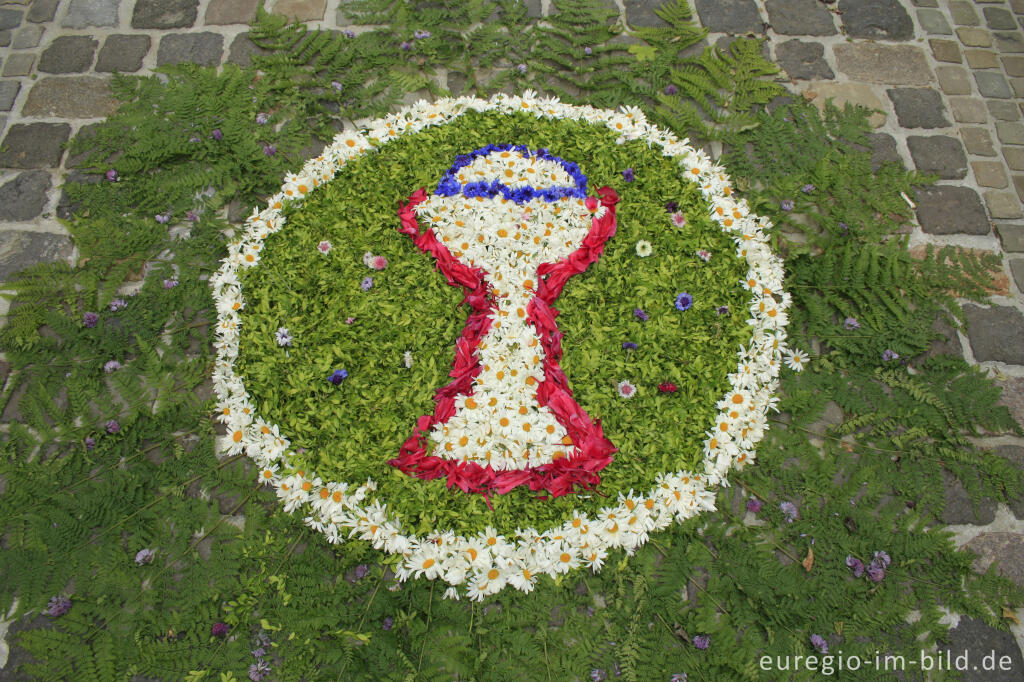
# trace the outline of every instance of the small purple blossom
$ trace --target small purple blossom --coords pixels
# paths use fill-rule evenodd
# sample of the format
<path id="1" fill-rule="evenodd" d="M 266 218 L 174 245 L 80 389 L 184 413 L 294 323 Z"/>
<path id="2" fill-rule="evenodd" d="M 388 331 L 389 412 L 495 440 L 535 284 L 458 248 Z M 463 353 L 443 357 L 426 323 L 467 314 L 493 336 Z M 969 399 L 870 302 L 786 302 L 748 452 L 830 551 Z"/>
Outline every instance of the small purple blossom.
<path id="1" fill-rule="evenodd" d="M 622 342 L 622 348 L 626 350 L 636 350 L 639 346 L 634 342 Z"/>
<path id="2" fill-rule="evenodd" d="M 220 129 L 214 129 L 211 134 L 212 139 L 219 141 L 223 138 L 223 134 Z"/>
<path id="3" fill-rule="evenodd" d="M 116 182 L 120 179 L 117 171 L 113 169 L 109 169 L 105 174 L 105 178 L 110 182 Z"/>
<path id="4" fill-rule="evenodd" d="M 664 93 L 667 95 L 674 95 L 678 93 L 678 88 L 673 84 L 668 84 L 664 89 Z"/>
<path id="5" fill-rule="evenodd" d="M 96 442 L 94 438 L 90 436 L 84 439 L 84 444 L 87 450 L 91 450 L 95 448 Z"/>
<path id="6" fill-rule="evenodd" d="M 119 423 L 116 420 L 112 419 L 106 422 L 105 426 L 107 433 L 111 434 L 115 434 L 119 433 L 120 429 Z"/>
<path id="7" fill-rule="evenodd" d="M 194 223 L 200 221 L 200 214 L 194 211 L 190 210 L 185 212 L 185 219 L 189 222 Z"/>
<path id="8" fill-rule="evenodd" d="M 687 223 L 686 218 L 684 214 L 680 212 L 675 212 L 671 214 L 671 219 L 673 223 L 676 227 L 680 228 L 684 227 Z"/>
<path id="9" fill-rule="evenodd" d="M 644 322 L 648 321 L 649 317 L 645 312 L 645 311 L 640 308 L 636 308 L 633 312 L 634 317 L 635 317 L 641 321 Z"/>
<path id="10" fill-rule="evenodd" d="M 414 32 L 414 39 L 423 39 L 430 38 L 432 34 L 428 31 L 424 30 L 418 30 Z"/>
<path id="11" fill-rule="evenodd" d="M 169 222 L 171 218 L 171 214 L 168 212 L 160 214 L 156 214 L 154 217 L 155 221 L 161 224 L 165 224 Z"/>
<path id="12" fill-rule="evenodd" d="M 72 605 L 72 601 L 66 597 L 53 596 L 50 599 L 45 613 L 50 616 L 57 617 L 64 615 L 69 611 Z"/>
<path id="13" fill-rule="evenodd" d="M 317 246 L 318 251 L 324 254 L 329 253 L 332 247 L 331 242 L 325 240 L 320 242 Z"/>
<path id="14" fill-rule="evenodd" d="M 780 503 L 779 507 L 781 511 L 786 518 L 787 523 L 791 523 L 796 519 L 798 514 L 797 507 L 792 503 L 788 501 Z"/>
<path id="15" fill-rule="evenodd" d="M 171 289 L 179 285 L 179 280 L 175 277 L 163 280 L 163 287 L 166 289 Z"/>
<path id="16" fill-rule="evenodd" d="M 674 213 L 674 212 L 678 211 L 678 203 L 675 201 L 669 201 L 664 204 L 665 210 L 670 213 Z"/>
<path id="17" fill-rule="evenodd" d="M 886 349 L 882 355 L 882 360 L 885 362 L 889 362 L 900 358 L 899 354 L 894 351 L 890 349 Z"/>
<path id="18" fill-rule="evenodd" d="M 366 576 L 369 571 L 369 567 L 364 564 L 360 564 L 356 566 L 354 574 L 355 574 L 355 579 L 359 580 Z"/>
<path id="19" fill-rule="evenodd" d="M 795 205 L 793 200 L 789 199 L 783 199 L 780 203 L 781 210 L 786 211 L 792 211 Z"/>
<path id="20" fill-rule="evenodd" d="M 326 379 L 331 383 L 336 386 L 340 385 L 348 376 L 348 372 L 344 369 L 337 369 Z"/>
<path id="21" fill-rule="evenodd" d="M 364 278 L 360 284 L 361 290 L 365 292 L 372 288 L 374 283 L 373 278 L 368 276 L 369 277 Z"/>
<path id="22" fill-rule="evenodd" d="M 271 666 L 267 661 L 260 659 L 255 663 L 250 665 L 248 676 L 252 682 L 261 682 L 271 671 Z"/>
<path id="23" fill-rule="evenodd" d="M 98 321 L 99 317 L 97 313 L 93 312 L 86 312 L 83 316 L 83 323 L 85 327 L 90 328 L 94 328 Z"/>
<path id="24" fill-rule="evenodd" d="M 888 568 L 891 562 L 891 558 L 886 552 L 882 551 L 876 551 L 874 554 L 873 560 L 880 563 L 884 568 Z"/>
<path id="25" fill-rule="evenodd" d="M 392 628 L 393 624 L 393 618 L 387 615 L 382 622 L 382 630 L 388 631 Z"/>
<path id="26" fill-rule="evenodd" d="M 828 653 L 828 643 L 824 638 L 817 634 L 812 634 L 810 637 L 810 643 L 819 653 L 826 654 Z"/>
<path id="27" fill-rule="evenodd" d="M 710 635 L 698 635 L 693 638 L 693 644 L 697 649 L 705 650 L 709 648 L 710 642 Z"/>
<path id="28" fill-rule="evenodd" d="M 265 125 L 269 122 L 269 118 L 270 118 L 268 114 L 264 112 L 259 112 L 256 116 L 255 120 L 258 125 Z"/>
<path id="29" fill-rule="evenodd" d="M 628 168 L 622 171 L 622 175 L 625 181 L 632 183 L 635 179 L 635 174 L 633 168 Z"/>
<path id="30" fill-rule="evenodd" d="M 873 582 L 877 583 L 883 580 L 885 576 L 885 568 L 881 563 L 874 559 L 866 568 L 866 572 L 869 579 Z"/>
<path id="31" fill-rule="evenodd" d="M 104 364 L 104 369 L 105 373 L 111 373 L 123 367 L 116 359 L 112 359 Z"/>
<path id="32" fill-rule="evenodd" d="M 848 232 L 849 230 L 849 226 L 844 222 L 839 222 L 838 226 L 842 229 L 844 233 Z"/>
<path id="33" fill-rule="evenodd" d="M 701 260 L 705 262 L 709 262 L 712 254 L 708 251 L 704 249 L 698 249 L 695 253 Z"/>
<path id="34" fill-rule="evenodd" d="M 729 307 L 726 305 L 716 307 L 716 311 L 719 316 L 728 316 L 730 313 Z"/>
<path id="35" fill-rule="evenodd" d="M 346 318 L 345 322 L 348 326 L 354 323 L 356 319 L 355 317 L 350 317 Z"/>
<path id="36" fill-rule="evenodd" d="M 265 156 L 270 157 L 276 155 L 277 149 L 275 145 L 271 144 L 263 144 L 263 152 Z"/>
<path id="37" fill-rule="evenodd" d="M 355 35 L 356 35 L 354 31 L 350 29 L 346 29 L 342 31 L 342 33 L 345 37 L 350 39 L 355 37 Z"/>
<path id="38" fill-rule="evenodd" d="M 683 292 L 678 294 L 675 300 L 675 307 L 679 310 L 684 312 L 690 309 L 693 304 L 693 296 L 686 292 Z"/>
<path id="39" fill-rule="evenodd" d="M 278 345 L 282 347 L 288 346 L 292 346 L 293 338 L 287 327 L 279 327 L 275 334 L 275 338 Z"/>
<path id="40" fill-rule="evenodd" d="M 687 682 L 687 673 L 675 673 L 670 677 L 669 682 Z"/>
<path id="41" fill-rule="evenodd" d="M 746 510 L 756 515 L 761 509 L 763 505 L 761 501 L 755 498 L 749 498 L 746 503 Z"/>
<path id="42" fill-rule="evenodd" d="M 591 670 L 589 675 L 590 679 L 594 682 L 601 682 L 607 679 L 607 675 L 604 669 L 595 668 Z"/>
<path id="43" fill-rule="evenodd" d="M 526 74 L 527 72 L 527 65 L 522 63 L 516 66 L 517 71 L 521 74 Z"/>
<path id="44" fill-rule="evenodd" d="M 331 84 L 332 89 L 336 92 L 340 92 L 342 91 L 344 87 L 342 83 L 338 81 L 332 81 Z"/>
<path id="45" fill-rule="evenodd" d="M 859 559 L 850 555 L 848 555 L 846 559 L 846 564 L 851 570 L 855 578 L 859 578 L 864 574 L 865 568 L 863 562 Z"/>
<path id="46" fill-rule="evenodd" d="M 222 638 L 226 636 L 230 630 L 229 626 L 222 622 L 217 622 L 212 625 L 211 630 L 211 635 L 218 638 Z"/>
<path id="47" fill-rule="evenodd" d="M 409 51 L 413 48 L 411 43 L 407 41 L 403 41 L 400 46 L 400 48 L 404 51 Z"/>
<path id="48" fill-rule="evenodd" d="M 266 655 L 266 650 L 261 646 L 256 649 L 251 651 L 252 656 L 255 658 L 261 658 Z"/>
<path id="49" fill-rule="evenodd" d="M 586 56 L 590 56 L 594 53 L 591 47 L 588 46 L 584 48 L 584 53 Z"/>
<path id="50" fill-rule="evenodd" d="M 813 192 L 816 188 L 815 185 L 809 183 L 804 185 L 801 189 L 802 192 L 806 194 Z"/>
<path id="51" fill-rule="evenodd" d="M 847 317 L 844 321 L 843 325 L 846 330 L 852 330 L 859 329 L 860 325 L 857 319 L 853 317 Z"/>
<path id="52" fill-rule="evenodd" d="M 135 563 L 139 566 L 146 564 L 152 563 L 155 555 L 155 551 L 147 548 L 144 548 L 137 553 L 135 557 Z"/>
<path id="53" fill-rule="evenodd" d="M 201 138 L 197 135 L 192 135 L 189 139 L 189 143 L 197 143 L 201 141 Z"/>

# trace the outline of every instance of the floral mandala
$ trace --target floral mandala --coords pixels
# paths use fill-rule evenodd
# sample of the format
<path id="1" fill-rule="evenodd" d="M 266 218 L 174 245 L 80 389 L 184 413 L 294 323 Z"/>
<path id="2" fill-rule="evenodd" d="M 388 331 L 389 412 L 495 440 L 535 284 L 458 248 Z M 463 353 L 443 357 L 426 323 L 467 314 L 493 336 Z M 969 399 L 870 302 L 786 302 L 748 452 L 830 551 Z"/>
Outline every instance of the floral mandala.
<path id="1" fill-rule="evenodd" d="M 657 531 L 714 508 L 714 487 L 727 484 L 727 471 L 749 464 L 767 426 L 785 348 L 788 296 L 782 289 L 782 262 L 770 252 L 764 232 L 770 223 L 751 214 L 745 201 L 734 197 L 728 176 L 703 153 L 648 123 L 637 108 L 614 111 L 572 106 L 526 93 L 523 97 L 461 98 L 418 104 L 371 123 L 361 132 L 343 132 L 298 174 L 290 174 L 265 210 L 255 210 L 211 283 L 218 311 L 215 376 L 219 419 L 228 426 L 222 449 L 227 454 L 245 453 L 260 466 L 259 480 L 274 488 L 287 513 L 302 509 L 306 523 L 336 544 L 354 536 L 393 556 L 397 578 L 426 577 L 450 584 L 447 596 L 480 599 L 507 586 L 530 592 L 541 574 L 556 577 L 582 565 L 599 571 L 613 548 L 631 553 Z M 279 239 L 313 240 L 305 251 L 330 268 L 333 258 L 344 259 L 343 231 L 333 242 L 320 234 L 290 235 L 284 225 L 331 188 L 335 177 L 424 135 L 442 135 L 477 116 L 492 142 L 475 146 L 455 145 L 442 173 L 421 177 L 394 197 L 391 224 L 374 232 L 405 249 L 443 285 L 461 292 L 464 305 L 455 347 L 419 361 L 406 350 L 404 368 L 447 361 L 446 369 L 432 368 L 431 381 L 446 374 L 449 383 L 417 387 L 431 393 L 432 410 L 393 427 L 401 445 L 368 469 L 378 473 L 353 481 L 332 480 L 291 434 L 277 423 L 282 416 L 257 409 L 286 399 L 316 407 L 317 391 L 338 390 L 373 373 L 316 362 L 323 376 L 315 387 L 294 386 L 294 377 L 277 379 L 283 387 L 250 392 L 252 385 L 273 386 L 254 378 L 270 372 L 247 358 L 243 331 L 270 324 L 273 352 L 298 354 L 304 336 L 269 319 L 286 313 L 255 282 Z M 673 453 L 649 453 L 617 490 L 603 490 L 602 477 L 613 477 L 631 462 L 620 422 L 590 409 L 594 390 L 631 406 L 678 390 L 673 382 L 635 383 L 628 377 L 595 390 L 569 365 L 571 347 L 581 340 L 578 314 L 573 336 L 556 323 L 560 295 L 601 276 L 602 256 L 630 214 L 620 202 L 644 176 L 624 167 L 617 180 L 588 187 L 587 169 L 600 163 L 499 137 L 503 119 L 520 126 L 548 121 L 603 131 L 613 144 L 647 151 L 673 166 L 675 176 L 700 198 L 703 214 L 688 217 L 718 228 L 735 252 L 718 254 L 702 245 L 686 256 L 688 269 L 726 258 L 735 261 L 733 308 L 677 289 L 665 303 L 662 319 L 675 314 L 683 327 L 724 315 L 743 341 L 710 411 L 714 418 L 701 426 L 692 465 L 675 471 Z M 535 505 L 559 505 L 544 528 L 516 520 L 503 531 L 492 526 L 474 500 L 498 507 L 517 495 Z M 456 497 L 487 524 L 471 532 L 452 528 L 459 514 L 433 514 L 430 508 L 439 492 Z M 384 256 L 365 253 L 359 290 L 369 298 L 395 269 Z M 687 215 L 669 205 L 649 234 L 687 229 Z M 628 244 L 631 257 L 654 262 L 668 247 L 645 238 Z M 294 322 L 323 314 L 308 296 L 296 295 Z M 679 414 L 684 429 L 686 409 L 659 403 L 650 408 Z M 413 485 L 434 486 L 421 500 L 408 500 Z M 629 323 L 646 325 L 649 313 L 637 307 Z M 638 352 L 636 342 L 623 341 L 622 352 Z M 345 357 L 344 344 L 334 343 L 332 355 Z M 416 519 L 401 509 L 423 509 Z M 339 408 L 331 424 L 346 419 Z M 294 262 L 292 272 L 310 267 Z"/>

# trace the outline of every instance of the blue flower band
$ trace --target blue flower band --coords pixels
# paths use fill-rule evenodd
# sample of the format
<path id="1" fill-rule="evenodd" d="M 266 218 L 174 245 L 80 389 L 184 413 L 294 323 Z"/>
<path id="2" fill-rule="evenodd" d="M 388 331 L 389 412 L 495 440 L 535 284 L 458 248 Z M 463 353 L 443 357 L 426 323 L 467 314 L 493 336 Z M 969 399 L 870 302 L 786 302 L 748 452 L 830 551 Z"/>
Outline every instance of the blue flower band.
<path id="1" fill-rule="evenodd" d="M 467 154 L 457 155 L 454 164 L 442 177 L 435 192 L 437 196 L 454 196 L 461 193 L 468 198 L 484 197 L 491 198 L 498 196 L 518 204 L 525 203 L 535 198 L 541 198 L 547 202 L 552 202 L 568 197 L 580 199 L 586 198 L 586 190 L 587 178 L 581 171 L 578 165 L 555 156 L 543 148 L 531 151 L 527 146 L 507 144 L 495 145 L 489 144 Z M 496 179 L 490 182 L 484 181 L 473 182 L 463 185 L 457 177 L 459 171 L 472 163 L 475 159 L 492 153 L 514 151 L 530 158 L 554 161 L 576 182 L 574 187 L 553 187 L 538 189 L 529 185 L 513 188 Z"/>

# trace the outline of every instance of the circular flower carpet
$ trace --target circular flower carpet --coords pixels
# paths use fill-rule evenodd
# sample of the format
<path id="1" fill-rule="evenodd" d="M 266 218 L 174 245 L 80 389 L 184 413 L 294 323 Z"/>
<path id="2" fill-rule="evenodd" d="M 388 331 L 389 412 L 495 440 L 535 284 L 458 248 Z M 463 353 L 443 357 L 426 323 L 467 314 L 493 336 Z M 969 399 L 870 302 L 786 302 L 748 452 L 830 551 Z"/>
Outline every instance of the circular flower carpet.
<path id="1" fill-rule="evenodd" d="M 715 486 L 725 483 L 728 470 L 751 463 L 775 398 L 789 299 L 782 287 L 782 267 L 762 231 L 769 226 L 734 195 L 728 176 L 703 153 L 648 123 L 639 110 L 608 111 L 567 105 L 527 93 L 524 97 L 464 98 L 417 104 L 353 132 L 343 132 L 299 173 L 289 175 L 266 209 L 254 212 L 212 283 L 219 313 L 215 378 L 226 453 L 244 453 L 258 463 L 260 480 L 274 488 L 286 511 L 302 513 L 307 524 L 337 543 L 356 537 L 387 553 L 399 578 L 437 578 L 476 600 L 510 586 L 529 592 L 541 575 L 557 577 L 583 565 L 597 572 L 616 547 L 631 553 L 654 532 L 713 508 Z"/>

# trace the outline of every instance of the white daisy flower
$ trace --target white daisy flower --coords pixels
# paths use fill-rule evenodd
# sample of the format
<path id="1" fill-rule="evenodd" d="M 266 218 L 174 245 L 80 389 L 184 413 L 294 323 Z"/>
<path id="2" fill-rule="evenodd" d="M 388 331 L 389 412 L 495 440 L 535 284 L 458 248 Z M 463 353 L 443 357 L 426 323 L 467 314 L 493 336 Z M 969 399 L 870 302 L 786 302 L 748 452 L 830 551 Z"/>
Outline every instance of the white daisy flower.
<path id="1" fill-rule="evenodd" d="M 637 242 L 635 247 L 636 253 L 639 257 L 645 257 L 650 256 L 653 252 L 652 244 L 648 241 L 645 240 L 641 240 Z"/>
<path id="2" fill-rule="evenodd" d="M 809 359 L 808 354 L 801 350 L 797 349 L 792 349 L 786 354 L 785 361 L 786 366 L 793 370 L 798 372 L 803 370 Z"/>

